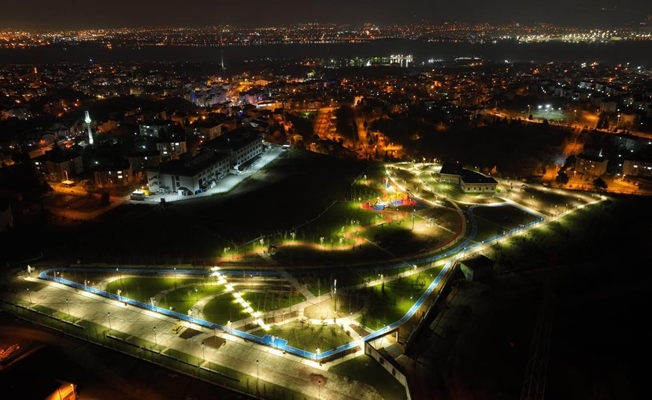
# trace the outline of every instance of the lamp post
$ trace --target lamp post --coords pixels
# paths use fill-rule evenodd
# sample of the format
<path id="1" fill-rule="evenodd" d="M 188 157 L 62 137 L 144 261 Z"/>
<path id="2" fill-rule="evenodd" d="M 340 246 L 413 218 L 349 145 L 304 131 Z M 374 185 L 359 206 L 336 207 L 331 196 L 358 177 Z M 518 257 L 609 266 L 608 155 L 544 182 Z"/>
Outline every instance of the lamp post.
<path id="1" fill-rule="evenodd" d="M 259 384 L 259 361 L 257 358 L 256 362 L 257 372 L 257 390 L 258 392 Z"/>
<path id="2" fill-rule="evenodd" d="M 153 327 L 153 329 L 155 340 L 155 346 L 158 346 L 157 342 L 157 338 L 156 327 Z"/>
<path id="3" fill-rule="evenodd" d="M 110 312 L 107 312 L 107 314 L 109 322 L 110 331 L 109 332 L 113 331 L 112 330 L 111 318 L 110 315 L 111 315 Z"/>
<path id="4" fill-rule="evenodd" d="M 201 345 L 203 360 L 204 362 L 205 360 L 205 346 L 203 342 Z"/>
<path id="5" fill-rule="evenodd" d="M 317 380 L 318 388 L 318 399 L 321 399 L 320 393 L 322 382 L 321 378 Z"/>
<path id="6" fill-rule="evenodd" d="M 66 297 L 65 301 L 67 306 L 67 309 L 69 317 L 70 317 L 69 301 Z"/>
<path id="7" fill-rule="evenodd" d="M 31 293 L 29 288 L 26 289 L 28 294 L 30 303 L 32 303 Z"/>
<path id="8" fill-rule="evenodd" d="M 412 216 L 412 230 L 414 230 L 414 226 L 415 216 L 416 209 L 413 209 Z"/>

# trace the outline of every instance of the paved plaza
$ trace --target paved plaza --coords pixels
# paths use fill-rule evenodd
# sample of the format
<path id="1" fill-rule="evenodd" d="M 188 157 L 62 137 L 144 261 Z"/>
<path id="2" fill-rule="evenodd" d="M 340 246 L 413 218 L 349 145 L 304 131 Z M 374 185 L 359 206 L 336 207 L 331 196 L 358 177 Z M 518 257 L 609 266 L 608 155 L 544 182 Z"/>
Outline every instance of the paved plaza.
<path id="1" fill-rule="evenodd" d="M 187 339 L 173 333 L 172 329 L 179 321 L 173 318 L 106 298 L 87 292 L 76 290 L 55 282 L 45 282 L 35 277 L 22 277 L 14 280 L 12 287 L 15 292 L 13 302 L 21 304 L 29 304 L 30 308 L 38 305 L 70 315 L 72 321 L 90 321 L 105 329 L 107 334 L 126 335 L 125 340 L 139 338 L 153 344 L 155 349 L 164 354 L 175 350 L 179 352 L 192 355 L 203 360 L 200 366 L 210 362 L 221 365 L 248 375 L 248 383 L 252 388 L 257 383 L 261 395 L 268 382 L 276 384 L 313 398 L 336 399 L 381 399 L 380 394 L 372 386 L 327 372 L 334 363 L 326 363 L 322 365 L 314 361 L 278 351 L 279 350 L 249 342 L 221 331 L 215 331 L 199 326 L 186 323 L 188 329 L 192 329 L 200 333 Z M 210 346 L 202 346 L 202 342 L 217 337 L 225 342 L 217 349 Z M 338 360 L 340 362 L 361 355 L 362 350 Z M 315 384 L 314 376 L 323 376 L 324 379 Z"/>

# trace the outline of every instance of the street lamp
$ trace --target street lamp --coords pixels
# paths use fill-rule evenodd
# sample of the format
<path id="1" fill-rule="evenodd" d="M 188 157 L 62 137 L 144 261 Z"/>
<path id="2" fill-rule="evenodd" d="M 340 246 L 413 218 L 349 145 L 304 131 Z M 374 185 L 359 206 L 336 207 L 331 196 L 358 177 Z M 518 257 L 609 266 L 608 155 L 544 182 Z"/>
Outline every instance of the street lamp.
<path id="1" fill-rule="evenodd" d="M 156 327 L 153 327 L 153 329 L 155 340 L 155 346 L 158 346 L 157 341 Z"/>
<path id="2" fill-rule="evenodd" d="M 416 209 L 413 209 L 412 216 L 412 230 L 414 230 L 414 226 L 415 216 Z"/>
<path id="3" fill-rule="evenodd" d="M 111 332 L 112 328 L 111 319 L 110 314 L 111 316 L 110 312 L 107 312 L 107 314 L 109 322 L 110 330 L 109 332 Z"/>
<path id="4" fill-rule="evenodd" d="M 321 378 L 317 380 L 318 388 L 318 399 L 321 399 L 320 391 L 321 389 L 322 382 Z"/>
<path id="5" fill-rule="evenodd" d="M 198 300 L 198 289 L 197 287 L 193 288 L 195 289 L 196 297 L 196 303 Z"/>
<path id="6" fill-rule="evenodd" d="M 29 288 L 26 289 L 28 294 L 30 303 L 32 303 L 31 293 Z"/>
<path id="7" fill-rule="evenodd" d="M 203 342 L 201 345 L 201 346 L 203 358 L 203 361 L 205 361 L 205 346 Z"/>
<path id="8" fill-rule="evenodd" d="M 70 316 L 69 301 L 67 298 L 65 300 L 67 307 L 69 318 Z"/>
<path id="9" fill-rule="evenodd" d="M 258 392 L 259 380 L 259 361 L 257 358 L 256 362 L 257 372 L 257 390 Z"/>

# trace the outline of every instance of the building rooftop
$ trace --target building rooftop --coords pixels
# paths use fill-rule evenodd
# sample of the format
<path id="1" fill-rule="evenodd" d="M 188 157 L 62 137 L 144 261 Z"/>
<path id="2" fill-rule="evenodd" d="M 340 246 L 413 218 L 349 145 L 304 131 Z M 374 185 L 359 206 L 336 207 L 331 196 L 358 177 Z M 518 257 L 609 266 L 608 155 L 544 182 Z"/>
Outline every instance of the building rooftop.
<path id="1" fill-rule="evenodd" d="M 445 162 L 442 167 L 440 172 L 441 174 L 456 175 L 462 175 L 462 170 L 463 170 L 462 166 L 463 165 L 458 162 Z"/>
<path id="2" fill-rule="evenodd" d="M 214 152 L 210 150 L 204 150 L 188 160 L 174 160 L 161 164 L 158 169 L 151 169 L 151 170 L 170 175 L 176 175 L 190 177 L 194 176 L 208 167 L 217 163 L 224 159 L 228 159 L 228 155 Z"/>
<path id="3" fill-rule="evenodd" d="M 466 183 L 478 183 L 493 184 L 497 184 L 497 181 L 493 177 L 487 176 L 477 172 L 469 170 L 463 169 L 461 174 L 462 180 Z"/>
<path id="4" fill-rule="evenodd" d="M 484 255 L 480 254 L 481 255 L 474 256 L 473 258 L 465 259 L 462 262 L 465 266 L 472 270 L 478 270 L 482 269 L 493 268 L 494 261 Z"/>
<path id="5" fill-rule="evenodd" d="M 261 133 L 251 128 L 246 127 L 244 128 L 239 128 L 228 132 L 206 143 L 203 147 L 218 150 L 230 149 L 236 150 L 245 146 L 256 140 L 262 141 Z"/>
<path id="6" fill-rule="evenodd" d="M 58 164 L 68 161 L 81 156 L 80 154 L 73 150 L 65 150 L 55 146 L 52 150 L 45 152 L 45 154 L 35 159 L 40 162 L 45 162 L 49 161 Z"/>
<path id="7" fill-rule="evenodd" d="M 579 159 L 595 162 L 602 162 L 606 160 L 606 158 L 605 157 L 595 156 L 584 153 L 577 155 L 576 158 Z"/>

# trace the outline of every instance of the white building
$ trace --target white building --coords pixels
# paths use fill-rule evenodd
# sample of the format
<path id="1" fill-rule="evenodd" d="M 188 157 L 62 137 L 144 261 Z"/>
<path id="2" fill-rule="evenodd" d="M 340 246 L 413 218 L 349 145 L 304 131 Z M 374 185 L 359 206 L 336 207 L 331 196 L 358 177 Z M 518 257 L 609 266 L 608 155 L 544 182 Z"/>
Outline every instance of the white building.
<path id="1" fill-rule="evenodd" d="M 175 193 L 183 195 L 195 194 L 213 187 L 228 173 L 230 166 L 230 160 L 228 155 L 219 153 L 209 150 L 203 150 L 192 158 L 188 157 L 182 157 L 182 159 L 169 161 L 160 165 L 156 168 L 147 170 L 147 177 L 150 193 Z"/>
<path id="2" fill-rule="evenodd" d="M 261 155 L 263 151 L 263 146 L 261 134 L 257 131 L 249 128 L 239 128 L 232 131 L 228 132 L 217 138 L 205 144 L 205 148 L 211 149 L 216 152 L 228 155 L 231 167 L 239 171 L 243 170 L 249 162 L 255 159 Z"/>

